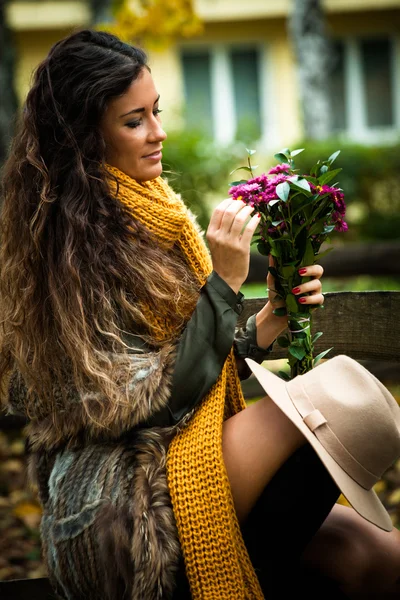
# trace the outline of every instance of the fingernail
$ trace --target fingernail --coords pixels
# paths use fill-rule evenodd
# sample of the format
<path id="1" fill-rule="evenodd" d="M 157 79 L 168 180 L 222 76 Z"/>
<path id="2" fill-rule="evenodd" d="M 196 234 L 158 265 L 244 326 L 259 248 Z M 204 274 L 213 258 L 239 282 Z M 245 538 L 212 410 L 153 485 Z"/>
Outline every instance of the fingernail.
<path id="1" fill-rule="evenodd" d="M 306 298 L 304 297 L 302 297 L 297 300 L 301 303 L 305 303 L 306 302 Z"/>
<path id="2" fill-rule="evenodd" d="M 298 287 L 294 288 L 292 290 L 293 295 L 294 294 L 298 294 L 300 292 L 300 288 Z"/>
<path id="3" fill-rule="evenodd" d="M 304 274 L 308 271 L 307 270 L 306 268 L 302 268 L 298 270 L 299 274 L 303 275 Z"/>
<path id="4" fill-rule="evenodd" d="M 261 214 L 259 213 L 257 213 L 257 217 L 260 218 L 261 218 Z"/>

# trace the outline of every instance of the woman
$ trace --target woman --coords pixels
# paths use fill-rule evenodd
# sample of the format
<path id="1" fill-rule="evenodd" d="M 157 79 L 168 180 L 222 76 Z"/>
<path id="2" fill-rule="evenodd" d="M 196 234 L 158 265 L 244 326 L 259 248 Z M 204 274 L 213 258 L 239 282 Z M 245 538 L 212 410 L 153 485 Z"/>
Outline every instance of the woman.
<path id="1" fill-rule="evenodd" d="M 2 318 L 1 382 L 11 411 L 29 416 L 30 473 L 37 484 L 43 509 L 42 534 L 44 556 L 55 591 L 61 598 L 136 598 L 254 598 L 288 589 L 280 575 L 293 567 L 298 583 L 306 576 L 300 561 L 321 575 L 320 585 L 327 589 L 328 575 L 348 594 L 392 587 L 400 571 L 398 534 L 381 532 L 349 509 L 334 505 L 340 492 L 300 432 L 274 404 L 265 399 L 245 409 L 238 373 L 249 375 L 244 358 L 264 360 L 274 339 L 287 326 L 284 318 L 273 315 L 271 301 L 239 331 L 236 327 L 242 299 L 240 289 L 248 274 L 250 241 L 260 218 L 239 201 L 225 200 L 214 210 L 207 233 L 208 253 L 192 216 L 161 177 L 162 144 L 166 137 L 160 123 L 159 97 L 143 52 L 108 34 L 87 30 L 75 33 L 56 44 L 38 68 L 4 172 L 0 285 Z M 312 278 L 298 290 L 307 304 L 321 305 L 321 266 L 308 266 L 302 274 Z M 294 503 L 302 521 L 277 530 L 274 521 L 279 511 L 288 513 Z M 321 555 L 322 546 L 329 545 L 329 557 Z"/>

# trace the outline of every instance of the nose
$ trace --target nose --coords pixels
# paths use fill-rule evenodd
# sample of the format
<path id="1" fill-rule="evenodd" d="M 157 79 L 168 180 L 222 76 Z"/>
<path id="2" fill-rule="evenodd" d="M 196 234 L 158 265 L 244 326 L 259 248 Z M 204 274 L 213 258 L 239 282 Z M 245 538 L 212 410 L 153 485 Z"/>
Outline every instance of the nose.
<path id="1" fill-rule="evenodd" d="M 167 135 L 163 129 L 159 120 L 159 119 L 154 116 L 153 117 L 148 135 L 149 141 L 154 142 L 161 142 L 166 139 Z"/>

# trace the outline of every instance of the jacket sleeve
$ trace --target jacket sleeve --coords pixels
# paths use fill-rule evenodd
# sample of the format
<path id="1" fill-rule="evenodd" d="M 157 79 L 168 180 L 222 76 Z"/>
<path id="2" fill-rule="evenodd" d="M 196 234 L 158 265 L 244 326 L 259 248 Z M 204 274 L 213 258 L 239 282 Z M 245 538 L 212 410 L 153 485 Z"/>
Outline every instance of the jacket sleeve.
<path id="1" fill-rule="evenodd" d="M 243 293 L 237 294 L 213 271 L 202 289 L 196 308 L 183 333 L 179 343 L 172 381 L 171 397 L 168 405 L 149 420 L 148 425 L 168 426 L 176 423 L 199 403 L 215 383 L 233 345 L 241 379 L 247 378 L 250 374 L 250 370 L 243 358 L 250 357 L 259 362 L 264 361 L 272 349 L 272 345 L 267 349 L 260 348 L 256 342 L 256 315 L 250 316 L 244 328 L 237 328 L 237 320 L 242 310 Z"/>
<path id="2" fill-rule="evenodd" d="M 212 272 L 202 289 L 195 309 L 183 332 L 178 344 L 177 355 L 173 374 L 170 400 L 167 406 L 152 417 L 148 422 L 148 426 L 167 426 L 175 424 L 186 414 L 195 407 L 215 383 L 220 373 L 233 344 L 238 317 L 242 310 L 243 295 L 240 291 L 237 295 L 216 272 Z"/>

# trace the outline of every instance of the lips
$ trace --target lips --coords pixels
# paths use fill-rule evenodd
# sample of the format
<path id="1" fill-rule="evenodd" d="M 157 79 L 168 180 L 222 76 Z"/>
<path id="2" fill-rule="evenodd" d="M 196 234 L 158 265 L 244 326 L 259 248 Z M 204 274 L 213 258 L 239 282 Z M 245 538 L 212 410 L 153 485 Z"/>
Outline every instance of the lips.
<path id="1" fill-rule="evenodd" d="M 150 154 L 143 156 L 144 159 L 159 160 L 161 160 L 162 156 L 161 149 Z"/>

